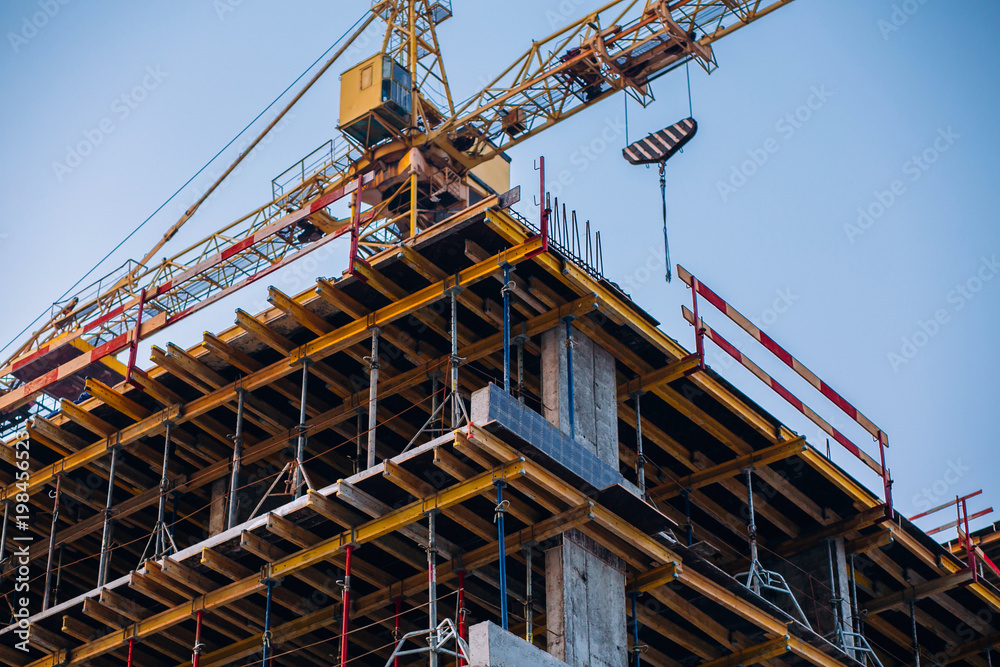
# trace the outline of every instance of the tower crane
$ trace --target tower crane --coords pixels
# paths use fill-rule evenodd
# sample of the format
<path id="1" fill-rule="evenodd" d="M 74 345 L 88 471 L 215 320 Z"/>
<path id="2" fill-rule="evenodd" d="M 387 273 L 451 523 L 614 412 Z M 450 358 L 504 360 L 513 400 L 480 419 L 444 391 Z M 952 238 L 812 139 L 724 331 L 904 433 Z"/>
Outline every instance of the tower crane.
<path id="1" fill-rule="evenodd" d="M 138 342 L 346 234 L 351 238 L 351 264 L 386 248 L 404 243 L 466 207 L 493 203 L 508 190 L 508 149 L 621 91 L 645 107 L 653 101 L 652 82 L 672 70 L 692 62 L 710 73 L 717 67 L 714 42 L 790 3 L 793 0 L 613 0 L 536 42 L 485 87 L 462 102 L 453 99 L 438 39 L 438 27 L 453 16 L 451 0 L 374 0 L 355 30 L 285 109 L 140 261 L 131 261 L 86 290 L 52 307 L 52 316 L 0 366 L 0 435 L 7 434 L 53 399 L 77 399 L 88 376 L 110 382 L 133 381 Z M 380 52 L 342 72 L 339 136 L 320 147 L 273 181 L 272 199 L 203 239 L 157 262 L 155 257 L 236 165 L 369 26 L 378 19 L 386 24 Z M 346 220 L 335 217 L 330 206 L 349 197 L 352 213 Z M 130 362 L 123 364 L 115 357 L 128 349 Z"/>

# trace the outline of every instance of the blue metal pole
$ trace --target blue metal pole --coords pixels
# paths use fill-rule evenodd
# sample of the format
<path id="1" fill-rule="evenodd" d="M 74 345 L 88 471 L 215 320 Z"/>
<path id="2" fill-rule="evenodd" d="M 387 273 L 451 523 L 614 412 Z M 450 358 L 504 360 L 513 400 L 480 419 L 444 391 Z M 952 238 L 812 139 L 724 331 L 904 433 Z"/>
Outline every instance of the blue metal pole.
<path id="1" fill-rule="evenodd" d="M 266 595 L 265 614 L 263 634 L 263 654 L 262 667 L 269 667 L 270 663 L 270 641 L 271 635 L 270 631 L 271 611 L 271 605 L 274 582 L 271 580 L 266 581 Z"/>
<path id="2" fill-rule="evenodd" d="M 507 580 L 505 556 L 505 539 L 503 497 L 503 489 L 505 482 L 499 479 L 495 484 L 497 492 L 497 515 L 498 537 L 499 571 L 500 604 L 501 626 L 504 630 L 508 630 L 507 584 Z"/>
<path id="3" fill-rule="evenodd" d="M 510 394 L 510 291 L 509 287 L 510 275 L 510 265 L 505 263 L 503 267 L 503 279 L 504 285 L 502 289 L 503 305 L 503 352 L 504 356 L 503 371 L 504 391 Z"/>
<path id="4" fill-rule="evenodd" d="M 632 608 L 633 626 L 633 642 L 634 664 L 635 667 L 641 667 L 640 660 L 640 653 L 638 649 L 639 645 L 639 621 L 637 613 L 637 603 L 638 593 L 633 593 L 630 595 Z"/>
<path id="5" fill-rule="evenodd" d="M 567 363 L 568 395 L 568 415 L 571 438 L 575 439 L 574 406 L 573 383 L 573 362 L 572 349 L 573 345 L 571 325 L 572 317 L 565 318 L 566 333 Z"/>

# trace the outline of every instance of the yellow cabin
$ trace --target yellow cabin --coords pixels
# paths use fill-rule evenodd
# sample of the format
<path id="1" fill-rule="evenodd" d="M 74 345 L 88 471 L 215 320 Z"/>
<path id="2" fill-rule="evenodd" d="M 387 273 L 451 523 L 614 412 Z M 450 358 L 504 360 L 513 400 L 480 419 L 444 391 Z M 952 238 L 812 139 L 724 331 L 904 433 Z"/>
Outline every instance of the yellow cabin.
<path id="1" fill-rule="evenodd" d="M 345 71 L 341 77 L 340 120 L 339 129 L 368 148 L 397 134 L 409 126 L 412 109 L 412 81 L 410 73 L 390 56 L 378 54 Z"/>

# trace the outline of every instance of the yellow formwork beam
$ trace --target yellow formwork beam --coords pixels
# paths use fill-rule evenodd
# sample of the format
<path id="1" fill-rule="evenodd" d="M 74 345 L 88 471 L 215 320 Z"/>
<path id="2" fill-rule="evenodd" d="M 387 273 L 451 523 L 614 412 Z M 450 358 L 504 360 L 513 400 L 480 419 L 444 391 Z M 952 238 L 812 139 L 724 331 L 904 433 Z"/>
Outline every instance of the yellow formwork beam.
<path id="1" fill-rule="evenodd" d="M 505 262 L 513 265 L 531 258 L 541 249 L 541 238 L 535 238 L 513 247 L 375 311 L 295 349 L 285 358 L 243 377 L 239 383 L 239 387 L 252 392 L 296 371 L 303 360 L 318 361 L 368 338 L 372 327 L 386 325 L 442 298 L 448 288 L 473 284 L 491 275 Z M 236 400 L 238 386 L 234 383 L 177 406 L 145 418 L 112 436 L 88 446 L 57 462 L 33 472 L 27 491 L 31 493 L 43 488 L 59 473 L 69 472 L 97 460 L 116 444 L 127 445 L 158 431 L 165 420 L 183 423 L 203 415 L 220 406 Z M 6 499 L 22 490 L 11 484 L 4 488 L 0 500 Z"/>
<path id="2" fill-rule="evenodd" d="M 775 639 L 731 653 L 714 660 L 703 662 L 699 667 L 728 667 L 749 666 L 782 655 L 791 650 L 790 638 L 787 634 Z"/>
<path id="3" fill-rule="evenodd" d="M 795 455 L 805 450 L 807 446 L 803 437 L 794 440 L 777 444 L 699 471 L 673 481 L 662 484 L 649 490 L 649 495 L 657 499 L 669 498 L 685 490 L 694 490 L 738 474 L 747 467 L 766 465 Z"/>
<path id="4" fill-rule="evenodd" d="M 265 566 L 259 575 L 248 577 L 217 589 L 69 651 L 66 661 L 55 662 L 54 654 L 33 662 L 28 667 L 52 667 L 82 664 L 117 648 L 130 637 L 143 638 L 168 629 L 188 619 L 198 611 L 216 608 L 264 590 L 268 581 L 282 578 L 326 560 L 349 544 L 362 545 L 419 520 L 427 511 L 443 509 L 463 502 L 480 494 L 499 480 L 511 482 L 525 474 L 524 460 L 515 460 L 452 486 L 432 496 L 424 498 L 280 560 Z"/>
<path id="5" fill-rule="evenodd" d="M 689 568 L 678 567 L 676 580 L 688 586 L 700 594 L 772 634 L 782 636 L 786 635 L 786 621 L 780 620 L 740 597 L 733 592 Z M 621 538 L 650 557 L 654 562 L 681 565 L 681 559 L 673 552 L 645 533 L 596 503 L 591 510 L 594 523 Z M 572 504 L 586 500 L 585 494 L 560 480 L 535 462 L 525 461 L 523 465 L 526 473 L 524 478 L 541 484 L 565 501 Z M 792 652 L 819 667 L 842 667 L 843 664 L 807 643 L 791 636 L 789 642 Z M 515 450 L 481 429 L 473 425 L 466 440 L 476 445 L 481 444 L 495 455 L 507 452 L 508 456 L 517 455 Z M 456 437 L 456 446 L 462 445 L 462 439 Z"/>

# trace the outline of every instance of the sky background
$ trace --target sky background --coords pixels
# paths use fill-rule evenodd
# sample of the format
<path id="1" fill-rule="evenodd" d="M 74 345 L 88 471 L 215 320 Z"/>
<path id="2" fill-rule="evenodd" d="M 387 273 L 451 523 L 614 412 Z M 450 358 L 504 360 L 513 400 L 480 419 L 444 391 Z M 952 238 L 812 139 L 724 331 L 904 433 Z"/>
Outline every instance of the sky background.
<path id="1" fill-rule="evenodd" d="M 671 256 L 758 324 L 888 433 L 897 507 L 907 515 L 983 487 L 970 512 L 999 504 L 1000 356 L 996 353 L 1000 316 L 1000 234 L 997 230 L 1000 72 L 1000 4 L 986 0 L 800 0 L 715 44 L 719 68 L 710 75 L 691 67 L 691 88 L 698 135 L 667 167 Z M 203 166 L 363 14 L 367 0 L 179 0 L 148 2 L 61 0 L 8 0 L 0 5 L 0 147 L 0 292 L 5 308 L 0 323 L 0 345 L 9 341 Z M 626 143 L 688 116 L 686 80 L 682 69 L 654 83 L 656 102 L 644 109 L 630 101 L 626 137 L 622 95 L 603 102 L 511 150 L 513 183 L 523 185 L 520 212 L 535 220 L 533 159 L 545 154 L 554 193 L 602 232 L 606 273 L 661 322 L 662 329 L 692 349 L 694 336 L 679 311 L 691 298 L 681 282 L 665 283 L 657 171 L 628 165 L 619 154 Z M 271 179 L 337 133 L 338 74 L 377 50 L 378 35 L 369 32 L 310 92 L 229 183 L 209 200 L 166 250 L 178 250 L 271 199 Z M 599 5 L 592 0 L 454 0 L 454 15 L 438 29 L 454 97 L 464 100 L 540 38 Z M 875 457 L 871 438 L 719 314 L 706 307 L 704 319 Z M 255 135 L 244 135 L 102 266 L 91 280 L 144 253 Z M 709 364 L 822 450 L 826 436 L 709 343 Z M 253 286 L 150 342 L 172 340 L 187 348 L 203 331 L 226 329 L 237 306 L 257 311 L 265 308 L 266 284 Z M 292 294 L 346 268 L 347 248 L 338 244 L 265 280 Z M 879 492 L 879 480 L 834 443 L 833 458 Z M 85 157 L 69 155 L 82 140 L 97 144 Z M 920 523 L 929 529 L 953 518 L 944 513 Z M 262 128 L 290 94 L 251 129 Z"/>

